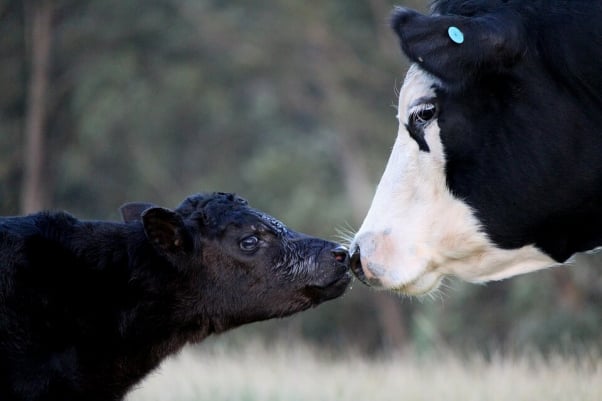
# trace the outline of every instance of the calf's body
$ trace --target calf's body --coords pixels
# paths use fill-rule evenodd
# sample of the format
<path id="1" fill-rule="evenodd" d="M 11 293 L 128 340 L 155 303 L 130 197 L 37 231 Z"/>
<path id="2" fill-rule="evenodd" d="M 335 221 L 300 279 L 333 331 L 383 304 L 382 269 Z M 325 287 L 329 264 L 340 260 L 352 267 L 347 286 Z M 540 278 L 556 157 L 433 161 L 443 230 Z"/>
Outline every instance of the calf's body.
<path id="1" fill-rule="evenodd" d="M 0 218 L 0 400 L 117 400 L 167 356 L 190 342 L 197 342 L 208 336 L 249 322 L 290 315 L 342 294 L 350 280 L 345 251 L 333 243 L 295 233 L 275 219 L 249 207 L 243 199 L 230 194 L 216 194 L 190 196 L 175 211 L 144 204 L 127 204 L 122 210 L 126 223 L 79 220 L 64 212 L 44 212 L 27 216 Z"/>

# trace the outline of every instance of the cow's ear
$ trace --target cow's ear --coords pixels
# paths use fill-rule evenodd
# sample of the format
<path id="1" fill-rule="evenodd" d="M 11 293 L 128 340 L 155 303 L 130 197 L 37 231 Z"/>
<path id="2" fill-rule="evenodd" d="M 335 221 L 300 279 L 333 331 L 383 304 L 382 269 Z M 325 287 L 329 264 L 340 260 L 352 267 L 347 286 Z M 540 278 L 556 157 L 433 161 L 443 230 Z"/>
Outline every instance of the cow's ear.
<path id="1" fill-rule="evenodd" d="M 478 73 L 502 71 L 513 65 L 524 53 L 527 43 L 527 38 L 520 16 L 505 8 L 470 17 L 458 15 L 423 15 L 413 10 L 402 7 L 396 7 L 392 15 L 391 26 L 399 38 L 402 50 L 408 58 L 436 77 L 449 84 L 461 83 Z"/>
<path id="2" fill-rule="evenodd" d="M 157 252 L 169 259 L 171 262 L 176 263 L 178 256 L 185 255 L 190 246 L 191 242 L 190 235 L 180 215 L 171 210 L 159 207 L 153 207 L 144 211 L 141 215 L 143 225 L 147 237 Z"/>
<path id="3" fill-rule="evenodd" d="M 128 223 L 137 221 L 140 222 L 142 221 L 141 216 L 144 211 L 156 206 L 150 203 L 138 202 L 130 202 L 122 205 L 119 209 L 122 217 L 123 222 Z"/>

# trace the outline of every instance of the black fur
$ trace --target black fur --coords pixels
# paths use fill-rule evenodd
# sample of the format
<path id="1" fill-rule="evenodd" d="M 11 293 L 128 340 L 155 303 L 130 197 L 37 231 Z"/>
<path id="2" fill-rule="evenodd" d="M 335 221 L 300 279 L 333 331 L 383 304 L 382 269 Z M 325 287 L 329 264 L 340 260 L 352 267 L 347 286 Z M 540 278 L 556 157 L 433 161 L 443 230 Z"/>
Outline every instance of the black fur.
<path id="1" fill-rule="evenodd" d="M 275 219 L 249 207 L 245 200 L 234 195 L 217 193 L 190 197 L 174 211 L 146 204 L 128 204 L 121 209 L 126 223 L 79 220 L 64 212 L 44 212 L 26 216 L 0 218 L 0 400 L 118 400 L 165 357 L 177 351 L 186 344 L 249 322 L 290 315 L 342 294 L 350 280 L 347 260 L 336 244 L 293 232 Z M 250 237 L 258 238 L 248 241 L 249 247 L 242 249 L 241 240 Z"/>
<path id="2" fill-rule="evenodd" d="M 574 253 L 602 246 L 602 23 L 602 0 L 443 0 L 433 3 L 433 15 L 426 16 L 404 8 L 395 9 L 392 18 L 392 26 L 399 36 L 403 53 L 422 68 L 439 79 L 436 89 L 441 137 L 446 157 L 447 183 L 452 192 L 475 210 L 484 230 L 495 243 L 504 248 L 515 248 L 532 243 L 558 261 L 564 261 Z M 447 36 L 447 28 L 452 25 L 462 29 L 465 43 L 456 44 Z"/>

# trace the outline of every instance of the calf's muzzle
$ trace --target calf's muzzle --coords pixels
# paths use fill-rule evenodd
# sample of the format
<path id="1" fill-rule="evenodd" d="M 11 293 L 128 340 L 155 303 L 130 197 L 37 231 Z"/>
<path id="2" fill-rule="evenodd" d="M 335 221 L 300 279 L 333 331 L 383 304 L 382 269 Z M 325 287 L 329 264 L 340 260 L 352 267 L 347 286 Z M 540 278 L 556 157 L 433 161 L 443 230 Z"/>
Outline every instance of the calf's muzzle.
<path id="1" fill-rule="evenodd" d="M 337 262 L 342 263 L 348 263 L 348 259 L 349 255 L 348 250 L 347 248 L 341 245 L 336 246 L 331 252 Z"/>

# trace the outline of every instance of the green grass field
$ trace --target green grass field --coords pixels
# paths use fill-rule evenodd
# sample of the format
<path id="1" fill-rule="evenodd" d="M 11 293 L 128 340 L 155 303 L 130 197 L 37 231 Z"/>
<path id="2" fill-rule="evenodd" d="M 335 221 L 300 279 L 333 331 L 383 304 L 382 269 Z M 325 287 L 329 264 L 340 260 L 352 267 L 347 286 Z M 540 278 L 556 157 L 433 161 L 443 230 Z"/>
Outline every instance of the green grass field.
<path id="1" fill-rule="evenodd" d="M 511 357 L 493 356 L 486 361 L 483 357 L 460 357 L 449 352 L 433 352 L 427 357 L 419 357 L 409 352 L 393 353 L 384 358 L 372 359 L 355 354 L 330 356 L 308 346 L 298 345 L 288 346 L 281 344 L 271 346 L 254 343 L 242 348 L 228 348 L 214 344 L 186 349 L 178 355 L 167 360 L 128 396 L 127 401 L 227 401 L 311 401 L 358 400 L 373 401 L 398 400 L 493 401 L 503 400 L 514 401 L 602 401 L 602 356 L 598 353 L 582 354 L 580 358 L 553 356 L 546 357 L 524 354 Z"/>

